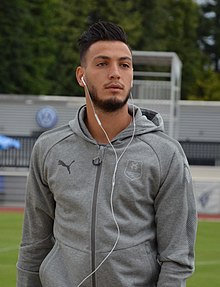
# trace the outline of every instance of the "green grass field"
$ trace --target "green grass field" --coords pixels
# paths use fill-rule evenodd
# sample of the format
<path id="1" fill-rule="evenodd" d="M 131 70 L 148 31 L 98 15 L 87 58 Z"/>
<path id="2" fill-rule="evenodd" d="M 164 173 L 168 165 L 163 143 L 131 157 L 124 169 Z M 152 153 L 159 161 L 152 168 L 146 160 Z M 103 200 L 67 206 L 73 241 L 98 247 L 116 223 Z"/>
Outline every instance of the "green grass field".
<path id="1" fill-rule="evenodd" d="M 205 287 L 209 286 L 214 287 L 219 287 L 220 277 L 220 248 L 219 244 L 220 234 L 220 222 L 199 222 L 196 247 L 196 270 L 193 276 L 188 280 L 187 287 Z M 21 237 L 21 233 L 23 214 L 19 213 L 0 213 L 0 271 L 0 287 L 15 287 L 16 281 L 16 264 L 18 252 L 18 248 Z"/>
<path id="2" fill-rule="evenodd" d="M 22 226 L 23 214 L 21 213 L 0 213 L 0 271 L 0 287 L 16 287 L 16 268 L 15 266 L 17 261 L 18 249 L 21 237 L 21 230 Z"/>
<path id="3" fill-rule="evenodd" d="M 198 227 L 197 239 L 196 244 L 196 270 L 194 274 L 188 281 L 187 287 L 220 287 L 220 247 L 219 242 L 220 244 L 220 222 L 201 222 L 200 220 Z"/>

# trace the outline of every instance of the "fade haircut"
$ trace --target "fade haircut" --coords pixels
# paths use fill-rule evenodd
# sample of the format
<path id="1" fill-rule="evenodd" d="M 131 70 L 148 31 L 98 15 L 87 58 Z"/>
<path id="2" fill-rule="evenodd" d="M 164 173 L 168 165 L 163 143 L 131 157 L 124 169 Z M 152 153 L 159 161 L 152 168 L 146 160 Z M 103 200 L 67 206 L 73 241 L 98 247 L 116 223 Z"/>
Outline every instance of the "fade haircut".
<path id="1" fill-rule="evenodd" d="M 80 59 L 81 64 L 85 63 L 85 55 L 87 51 L 91 45 L 98 41 L 120 41 L 126 44 L 130 50 L 131 52 L 131 49 L 128 44 L 127 40 L 127 36 L 124 30 L 119 26 L 113 23 L 109 22 L 102 21 L 98 21 L 89 27 L 89 29 L 82 34 L 78 40 Z"/>

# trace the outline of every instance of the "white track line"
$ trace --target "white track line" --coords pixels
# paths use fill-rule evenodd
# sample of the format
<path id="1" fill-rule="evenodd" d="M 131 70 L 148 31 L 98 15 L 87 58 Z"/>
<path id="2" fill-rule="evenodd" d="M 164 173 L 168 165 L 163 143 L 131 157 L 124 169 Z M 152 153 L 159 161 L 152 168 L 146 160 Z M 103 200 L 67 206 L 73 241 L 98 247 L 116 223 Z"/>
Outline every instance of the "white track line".
<path id="1" fill-rule="evenodd" d="M 13 247 L 8 247 L 0 248 L 0 253 L 5 253 L 6 252 L 18 250 L 20 248 L 17 246 L 11 246 Z"/>
<path id="2" fill-rule="evenodd" d="M 196 262 L 196 266 L 200 266 L 213 265 L 218 265 L 219 264 L 220 266 L 220 260 L 215 260 L 211 261 L 200 261 Z"/>

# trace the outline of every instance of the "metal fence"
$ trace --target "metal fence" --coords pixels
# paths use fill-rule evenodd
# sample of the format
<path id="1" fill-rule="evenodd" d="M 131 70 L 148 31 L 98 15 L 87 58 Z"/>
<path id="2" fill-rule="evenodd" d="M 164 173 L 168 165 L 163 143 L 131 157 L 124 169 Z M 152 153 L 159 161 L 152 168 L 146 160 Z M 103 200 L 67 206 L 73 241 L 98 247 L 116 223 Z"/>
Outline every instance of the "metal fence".
<path id="1" fill-rule="evenodd" d="M 37 138 L 38 137 L 20 136 L 11 136 L 15 139 L 19 140 L 21 147 L 20 149 L 10 148 L 6 150 L 1 150 L 0 153 L 0 167 L 29 167 L 30 159 L 32 150 L 34 145 Z"/>
<path id="2" fill-rule="evenodd" d="M 220 166 L 220 142 L 213 142 L 183 141 L 179 141 L 187 157 L 190 164 L 193 165 L 205 165 Z M 32 149 L 36 141 L 37 137 L 20 136 L 12 137 L 20 141 L 21 145 L 21 149 L 11 149 L 0 151 L 0 167 L 29 167 L 30 160 Z"/>
<path id="3" fill-rule="evenodd" d="M 185 152 L 189 162 L 189 164 L 194 165 L 206 165 L 219 166 L 220 164 L 220 142 L 213 142 L 185 141 L 179 141 L 182 146 L 182 147 Z"/>

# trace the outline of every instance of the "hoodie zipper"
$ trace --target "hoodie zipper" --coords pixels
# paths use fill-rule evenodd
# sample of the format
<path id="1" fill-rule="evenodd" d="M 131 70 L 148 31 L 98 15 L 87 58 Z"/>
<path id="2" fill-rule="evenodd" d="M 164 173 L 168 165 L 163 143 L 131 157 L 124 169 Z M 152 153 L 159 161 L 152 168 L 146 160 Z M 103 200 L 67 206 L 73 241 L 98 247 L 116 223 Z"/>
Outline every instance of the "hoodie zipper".
<path id="1" fill-rule="evenodd" d="M 104 147 L 100 145 L 99 150 L 100 148 L 99 155 L 94 159 L 93 160 L 93 164 L 98 167 L 97 168 L 95 182 L 93 197 L 92 207 L 92 211 L 91 230 L 91 259 L 92 271 L 93 273 L 96 268 L 96 223 L 97 207 L 97 203 L 98 189 L 100 180 L 102 165 L 102 160 L 104 151 Z M 92 287 L 96 287 L 96 275 L 94 272 L 92 275 Z"/>

